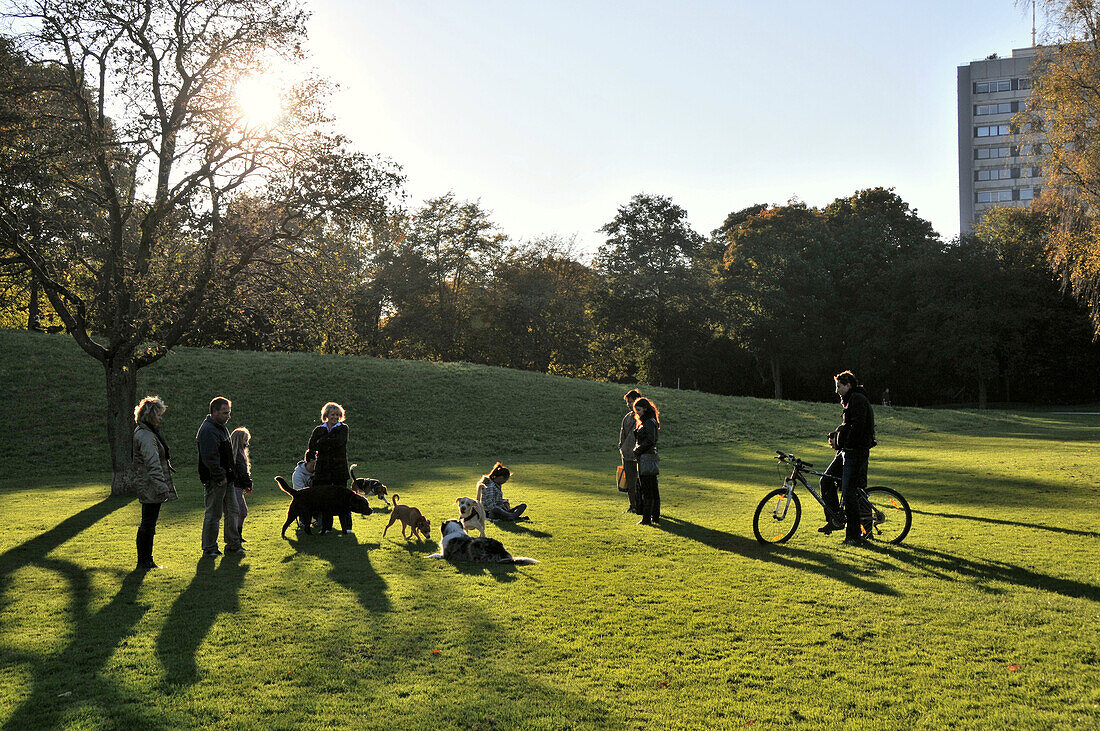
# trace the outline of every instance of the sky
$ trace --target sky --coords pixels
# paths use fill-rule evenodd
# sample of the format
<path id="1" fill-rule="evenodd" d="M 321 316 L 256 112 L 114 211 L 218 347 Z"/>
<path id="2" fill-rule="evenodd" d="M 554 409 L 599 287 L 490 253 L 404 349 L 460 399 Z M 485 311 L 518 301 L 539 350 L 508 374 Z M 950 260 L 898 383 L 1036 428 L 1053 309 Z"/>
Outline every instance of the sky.
<path id="1" fill-rule="evenodd" d="M 872 186 L 891 187 L 946 239 L 958 235 L 956 67 L 1031 44 L 1031 12 L 1009 0 L 823 0 L 630 2 L 553 0 L 311 0 L 311 63 L 339 85 L 332 107 L 341 128 L 362 151 L 387 156 L 403 167 L 411 207 L 452 190 L 460 200 L 477 200 L 503 232 L 518 240 L 550 235 L 575 238 L 582 252 L 593 252 L 605 238 L 597 231 L 636 193 L 663 194 L 685 209 L 692 227 L 705 235 L 720 225 L 728 213 L 758 203 L 782 204 L 794 198 L 816 207 Z"/>

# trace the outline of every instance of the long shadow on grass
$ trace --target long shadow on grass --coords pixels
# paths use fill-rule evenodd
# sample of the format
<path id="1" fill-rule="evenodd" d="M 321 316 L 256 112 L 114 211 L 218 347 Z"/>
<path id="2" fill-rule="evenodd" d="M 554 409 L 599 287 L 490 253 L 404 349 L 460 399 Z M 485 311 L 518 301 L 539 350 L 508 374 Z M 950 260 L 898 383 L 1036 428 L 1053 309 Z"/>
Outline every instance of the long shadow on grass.
<path id="1" fill-rule="evenodd" d="M 879 594 L 897 596 L 898 592 L 891 586 L 870 580 L 863 575 L 865 569 L 837 559 L 830 554 L 782 545 L 764 546 L 755 540 L 738 535 L 709 528 L 687 521 L 667 516 L 661 516 L 660 527 L 668 533 L 699 542 L 714 549 L 734 553 L 750 559 L 815 573 L 837 580 L 863 590 Z"/>
<path id="2" fill-rule="evenodd" d="M 551 533 L 528 527 L 524 522 L 518 523 L 507 521 L 499 521 L 491 524 L 505 532 L 520 535 L 525 535 L 537 538 L 546 538 L 553 537 Z"/>
<path id="3" fill-rule="evenodd" d="M 117 594 L 98 611 L 89 614 L 88 606 L 92 593 L 87 572 L 68 562 L 44 561 L 41 568 L 57 571 L 68 579 L 72 593 L 72 639 L 61 652 L 51 657 L 32 660 L 34 684 L 27 698 L 14 712 L 4 725 L 3 729 L 55 728 L 63 726 L 67 715 L 78 705 L 85 711 L 88 704 L 94 704 L 103 718 L 109 717 L 118 728 L 157 728 L 157 723 L 140 713 L 143 706 L 139 697 L 126 697 L 101 674 L 102 669 L 147 611 L 147 607 L 135 601 L 145 572 L 133 572 L 125 577 Z"/>
<path id="4" fill-rule="evenodd" d="M 165 683 L 172 685 L 190 685 L 198 681 L 199 675 L 195 658 L 198 648 L 209 632 L 220 614 L 239 611 L 239 593 L 249 567 L 241 565 L 239 558 L 229 554 L 217 564 L 215 559 L 204 557 L 199 561 L 194 578 L 173 604 L 156 643 L 156 654 L 165 670 Z"/>
<path id="5" fill-rule="evenodd" d="M 904 545 L 875 544 L 876 549 L 901 561 L 940 579 L 954 582 L 954 574 L 962 575 L 983 584 L 987 582 L 998 582 L 1056 593 L 1067 597 L 1082 598 L 1095 602 L 1100 601 L 1100 586 L 1079 581 L 1049 576 L 1006 562 L 967 558 L 937 550 Z M 987 588 L 995 594 L 1000 591 Z"/>
<path id="6" fill-rule="evenodd" d="M 1028 523 L 971 515 L 940 513 L 912 509 L 913 514 L 917 514 L 954 519 L 975 521 L 993 524 L 1020 527 L 1055 532 L 1069 535 L 1096 538 L 1100 538 L 1100 532 L 1080 530 L 1050 526 L 1034 523 Z"/>
<path id="7" fill-rule="evenodd" d="M 53 528 L 0 555 L 0 595 L 5 594 L 14 572 L 32 566 L 57 573 L 67 583 L 70 596 L 70 641 L 59 653 L 46 657 L 30 653 L 12 653 L 5 649 L 0 657 L 4 665 L 25 664 L 31 668 L 33 684 L 29 693 L 4 724 L 3 729 L 45 728 L 61 726 L 66 713 L 75 703 L 99 705 L 121 726 L 152 729 L 157 724 L 140 713 L 141 705 L 121 695 L 115 685 L 103 679 L 101 670 L 123 640 L 144 615 L 147 608 L 135 601 L 145 573 L 135 571 L 124 578 L 116 595 L 98 611 L 90 614 L 88 607 L 93 597 L 88 571 L 70 562 L 47 558 L 48 554 L 116 510 L 130 504 L 130 500 L 107 498 L 67 518 Z"/>
<path id="8" fill-rule="evenodd" d="M 387 583 L 371 565 L 369 550 L 381 547 L 379 543 L 359 544 L 356 534 L 344 536 L 330 534 L 325 536 L 315 535 L 304 535 L 296 539 L 287 539 L 291 546 L 299 553 L 316 556 L 330 564 L 329 578 L 357 594 L 360 605 L 366 610 L 372 612 L 389 612 L 391 607 L 386 591 Z"/>

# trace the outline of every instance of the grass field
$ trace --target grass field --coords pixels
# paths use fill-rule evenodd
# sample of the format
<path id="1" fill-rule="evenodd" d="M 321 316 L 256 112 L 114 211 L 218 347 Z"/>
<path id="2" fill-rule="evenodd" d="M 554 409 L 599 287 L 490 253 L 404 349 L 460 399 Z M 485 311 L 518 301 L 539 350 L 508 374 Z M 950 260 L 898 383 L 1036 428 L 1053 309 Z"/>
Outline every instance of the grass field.
<path id="1" fill-rule="evenodd" d="M 661 491 L 665 516 L 661 529 L 637 527 L 612 483 L 622 387 L 467 365 L 184 350 L 143 375 L 142 387 L 167 399 L 166 431 L 176 459 L 180 500 L 163 509 L 154 553 L 164 570 L 133 574 L 137 502 L 109 498 L 98 367 L 65 338 L 0 332 L 4 453 L 0 464 L 0 640 L 0 724 L 9 729 L 64 728 L 757 728 L 1096 728 L 1100 720 L 1100 416 L 877 409 L 880 445 L 872 454 L 871 481 L 899 488 L 914 507 L 914 529 L 901 547 L 850 548 L 819 534 L 816 504 L 804 494 L 804 524 L 787 546 L 763 547 L 752 539 L 751 514 L 759 498 L 779 481 L 770 456 L 778 447 L 821 461 L 838 406 L 740 399 L 650 388 L 663 412 Z M 438 523 L 498 457 L 517 472 L 504 493 L 530 503 L 531 522 L 489 528 L 513 553 L 538 558 L 539 565 L 515 568 L 452 565 L 427 559 L 439 546 L 382 534 L 386 512 L 355 520 L 354 537 L 277 535 L 288 503 L 270 478 L 289 472 L 328 397 L 349 407 L 352 459 Z M 234 421 L 254 433 L 254 478 L 246 558 L 200 560 L 201 488 L 193 472 L 193 437 L 207 400 L 218 391 L 234 399 Z"/>

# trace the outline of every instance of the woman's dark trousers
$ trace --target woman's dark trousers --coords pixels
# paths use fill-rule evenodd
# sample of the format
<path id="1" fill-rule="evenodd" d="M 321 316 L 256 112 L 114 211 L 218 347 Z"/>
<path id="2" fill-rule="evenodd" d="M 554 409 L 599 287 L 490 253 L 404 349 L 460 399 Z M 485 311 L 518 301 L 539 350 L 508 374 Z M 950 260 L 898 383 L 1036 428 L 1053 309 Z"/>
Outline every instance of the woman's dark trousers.
<path id="1" fill-rule="evenodd" d="M 141 522 L 137 531 L 136 543 L 138 558 L 138 567 L 151 567 L 154 563 L 152 556 L 152 550 L 161 503 L 141 503 L 142 515 Z"/>
<path id="2" fill-rule="evenodd" d="M 640 475 L 638 479 L 638 497 L 640 510 L 643 522 L 654 522 L 660 520 L 660 500 L 657 475 Z"/>

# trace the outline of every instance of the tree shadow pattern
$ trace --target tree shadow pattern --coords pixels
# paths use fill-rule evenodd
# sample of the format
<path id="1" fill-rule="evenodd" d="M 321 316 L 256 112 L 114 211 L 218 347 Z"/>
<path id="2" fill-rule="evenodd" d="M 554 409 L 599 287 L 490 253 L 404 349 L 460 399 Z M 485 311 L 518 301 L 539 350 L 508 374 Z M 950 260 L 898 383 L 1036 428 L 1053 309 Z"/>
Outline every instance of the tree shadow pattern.
<path id="1" fill-rule="evenodd" d="M 53 528 L 0 555 L 0 598 L 5 595 L 15 573 L 23 568 L 35 567 L 58 574 L 67 587 L 70 601 L 70 639 L 61 651 L 51 656 L 12 651 L 0 644 L 0 663 L 8 667 L 17 664 L 29 667 L 33 679 L 30 692 L 3 724 L 3 729 L 55 728 L 64 726 L 66 716 L 93 704 L 118 728 L 159 728 L 158 722 L 143 712 L 144 707 L 133 694 L 117 686 L 100 672 L 148 610 L 136 601 L 145 573 L 137 571 L 124 575 L 118 591 L 110 601 L 94 612 L 88 610 L 93 597 L 89 570 L 67 561 L 49 558 L 48 554 L 107 516 L 130 503 L 129 499 L 107 498 L 67 518 Z"/>

